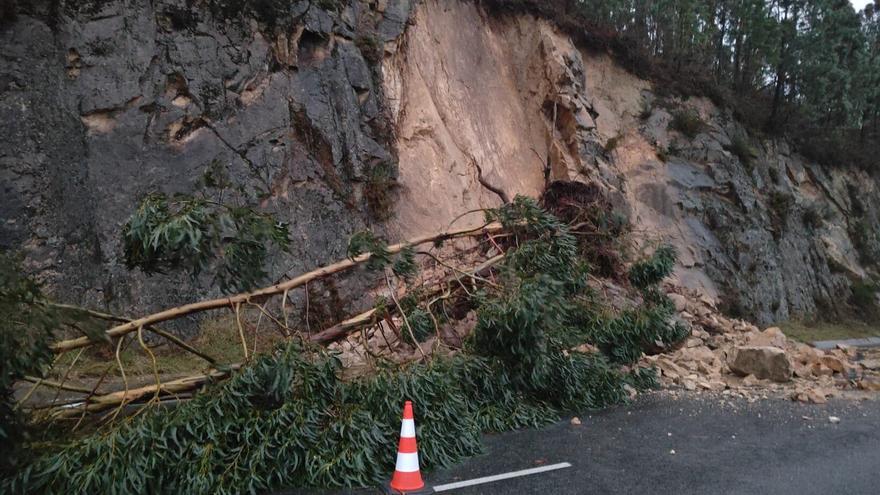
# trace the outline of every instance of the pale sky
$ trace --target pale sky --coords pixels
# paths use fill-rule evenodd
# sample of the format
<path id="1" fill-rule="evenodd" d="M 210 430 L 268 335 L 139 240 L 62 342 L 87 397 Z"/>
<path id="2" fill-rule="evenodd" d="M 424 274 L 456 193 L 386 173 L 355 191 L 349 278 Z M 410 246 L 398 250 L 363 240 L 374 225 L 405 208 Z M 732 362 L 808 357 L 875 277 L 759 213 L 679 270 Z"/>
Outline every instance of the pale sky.
<path id="1" fill-rule="evenodd" d="M 862 10 L 868 3 L 872 3 L 874 1 L 872 0 L 851 0 L 851 2 L 858 11 Z"/>

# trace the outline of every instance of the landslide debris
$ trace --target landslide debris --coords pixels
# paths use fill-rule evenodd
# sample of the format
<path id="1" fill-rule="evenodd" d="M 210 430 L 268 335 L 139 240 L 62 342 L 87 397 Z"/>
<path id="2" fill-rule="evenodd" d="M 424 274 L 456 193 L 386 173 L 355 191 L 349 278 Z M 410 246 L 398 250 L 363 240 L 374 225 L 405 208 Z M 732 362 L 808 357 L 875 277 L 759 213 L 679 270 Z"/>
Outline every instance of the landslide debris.
<path id="1" fill-rule="evenodd" d="M 709 299 L 686 289 L 667 286 L 669 296 L 675 304 L 680 319 L 691 326 L 691 334 L 681 347 L 668 353 L 642 357 L 641 365 L 656 366 L 664 386 L 689 390 L 706 390 L 741 397 L 752 401 L 770 396 L 783 396 L 800 402 L 822 404 L 832 397 L 864 397 L 866 392 L 880 391 L 880 371 L 874 351 L 866 351 L 844 346 L 825 352 L 806 344 L 790 340 L 777 326 L 761 330 L 753 324 L 721 315 Z"/>

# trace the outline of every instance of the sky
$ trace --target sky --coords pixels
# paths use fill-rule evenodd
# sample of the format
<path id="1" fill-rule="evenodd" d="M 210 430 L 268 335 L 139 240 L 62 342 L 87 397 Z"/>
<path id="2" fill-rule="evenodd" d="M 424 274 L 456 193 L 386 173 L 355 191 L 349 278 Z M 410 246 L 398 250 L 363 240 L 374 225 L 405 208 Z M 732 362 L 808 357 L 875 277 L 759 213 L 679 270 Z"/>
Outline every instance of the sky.
<path id="1" fill-rule="evenodd" d="M 862 10 L 868 3 L 872 3 L 874 1 L 872 0 L 851 0 L 851 2 L 854 6 L 856 10 Z"/>

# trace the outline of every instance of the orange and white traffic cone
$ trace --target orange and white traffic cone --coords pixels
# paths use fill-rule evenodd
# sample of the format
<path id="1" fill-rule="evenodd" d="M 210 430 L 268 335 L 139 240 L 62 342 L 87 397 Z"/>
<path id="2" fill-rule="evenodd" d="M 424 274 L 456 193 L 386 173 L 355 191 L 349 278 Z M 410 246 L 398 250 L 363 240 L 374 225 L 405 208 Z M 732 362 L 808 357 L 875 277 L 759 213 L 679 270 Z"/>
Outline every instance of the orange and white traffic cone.
<path id="1" fill-rule="evenodd" d="M 392 491 L 401 493 L 414 492 L 421 490 L 425 486 L 420 473 L 416 439 L 413 409 L 411 401 L 405 401 L 396 466 L 390 485 Z"/>

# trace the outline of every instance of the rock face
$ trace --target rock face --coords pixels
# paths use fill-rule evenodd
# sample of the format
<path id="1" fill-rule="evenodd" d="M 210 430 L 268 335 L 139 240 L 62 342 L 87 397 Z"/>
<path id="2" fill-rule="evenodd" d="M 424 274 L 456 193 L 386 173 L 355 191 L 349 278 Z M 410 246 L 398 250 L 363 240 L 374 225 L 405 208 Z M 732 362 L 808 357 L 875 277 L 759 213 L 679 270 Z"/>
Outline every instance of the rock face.
<path id="1" fill-rule="evenodd" d="M 792 379 L 792 365 L 784 350 L 776 347 L 766 346 L 753 346 L 751 347 L 741 347 L 737 349 L 733 361 L 729 363 L 730 369 L 734 372 L 742 376 L 752 375 L 759 379 L 769 379 L 776 382 L 786 382 Z"/>
<path id="2" fill-rule="evenodd" d="M 141 198 L 151 191 L 192 193 L 209 165 L 221 164 L 249 195 L 262 197 L 262 206 L 290 223 L 294 241 L 290 256 L 276 256 L 271 275 L 308 269 L 344 257 L 348 236 L 374 222 L 363 198 L 363 184 L 378 166 L 394 170 L 396 155 L 376 66 L 367 61 L 380 59 L 384 42 L 398 38 L 410 13 L 408 0 L 376 2 L 315 2 L 188 2 L 183 0 L 135 1 L 21 2 L 14 18 L 0 21 L 0 52 L 4 58 L 0 86 L 0 247 L 23 250 L 30 270 L 38 272 L 57 298 L 83 304 L 143 310 L 196 299 L 214 293 L 209 280 L 196 283 L 170 275 L 147 278 L 121 267 L 119 229 Z"/>
<path id="3" fill-rule="evenodd" d="M 422 233 L 444 227 L 453 218 L 474 208 L 495 206 L 500 199 L 480 185 L 476 165 L 481 166 L 483 178 L 507 194 L 535 194 L 543 185 L 542 169 L 548 168 L 547 178 L 592 181 L 602 184 L 621 212 L 628 215 L 646 246 L 661 240 L 677 246 L 681 261 L 676 273 L 677 284 L 697 290 L 732 314 L 765 324 L 832 309 L 849 299 L 851 282 L 865 276 L 864 259 L 879 258 L 877 205 L 880 197 L 875 179 L 852 168 L 827 169 L 806 160 L 782 141 L 753 138 L 730 114 L 702 98 L 679 99 L 659 96 L 656 88 L 622 69 L 610 57 L 585 50 L 548 22 L 526 15 L 491 16 L 470 3 L 428 0 L 420 4 L 398 50 L 385 60 L 383 75 L 398 130 L 402 192 L 397 223 L 403 233 Z M 692 139 L 674 129 L 673 118 L 682 108 L 698 114 L 704 125 Z M 462 221 L 480 222 L 479 214 Z"/>
<path id="4" fill-rule="evenodd" d="M 263 198 L 262 206 L 290 222 L 295 243 L 290 256 L 277 256 L 270 272 L 274 278 L 343 257 L 348 236 L 368 225 L 398 238 L 446 228 L 452 219 L 468 211 L 498 205 L 502 200 L 487 184 L 511 197 L 518 193 L 536 196 L 552 178 L 600 183 L 619 210 L 630 218 L 644 246 L 671 241 L 681 254 L 675 284 L 695 290 L 727 310 L 763 324 L 831 309 L 849 298 L 851 282 L 867 275 L 865 260 L 880 258 L 877 183 L 870 175 L 849 168 L 827 169 L 802 158 L 784 142 L 753 137 L 727 112 L 705 100 L 661 97 L 659 89 L 625 71 L 610 58 L 579 46 L 550 22 L 521 14 L 492 15 L 470 1 L 411 0 L 251 2 L 156 0 L 59 2 L 25 1 L 0 26 L 0 178 L 0 247 L 23 250 L 30 270 L 39 273 L 58 298 L 71 302 L 136 310 L 157 308 L 211 294 L 210 279 L 196 283 L 171 275 L 147 278 L 121 267 L 119 229 L 140 198 L 152 191 L 193 192 L 208 165 L 221 163 L 246 190 Z M 363 187 L 379 169 L 398 173 L 399 195 L 391 221 L 380 225 L 367 206 Z M 692 139 L 670 125 L 681 108 L 697 112 L 704 124 Z M 459 220 L 460 225 L 481 221 L 477 212 Z"/>

